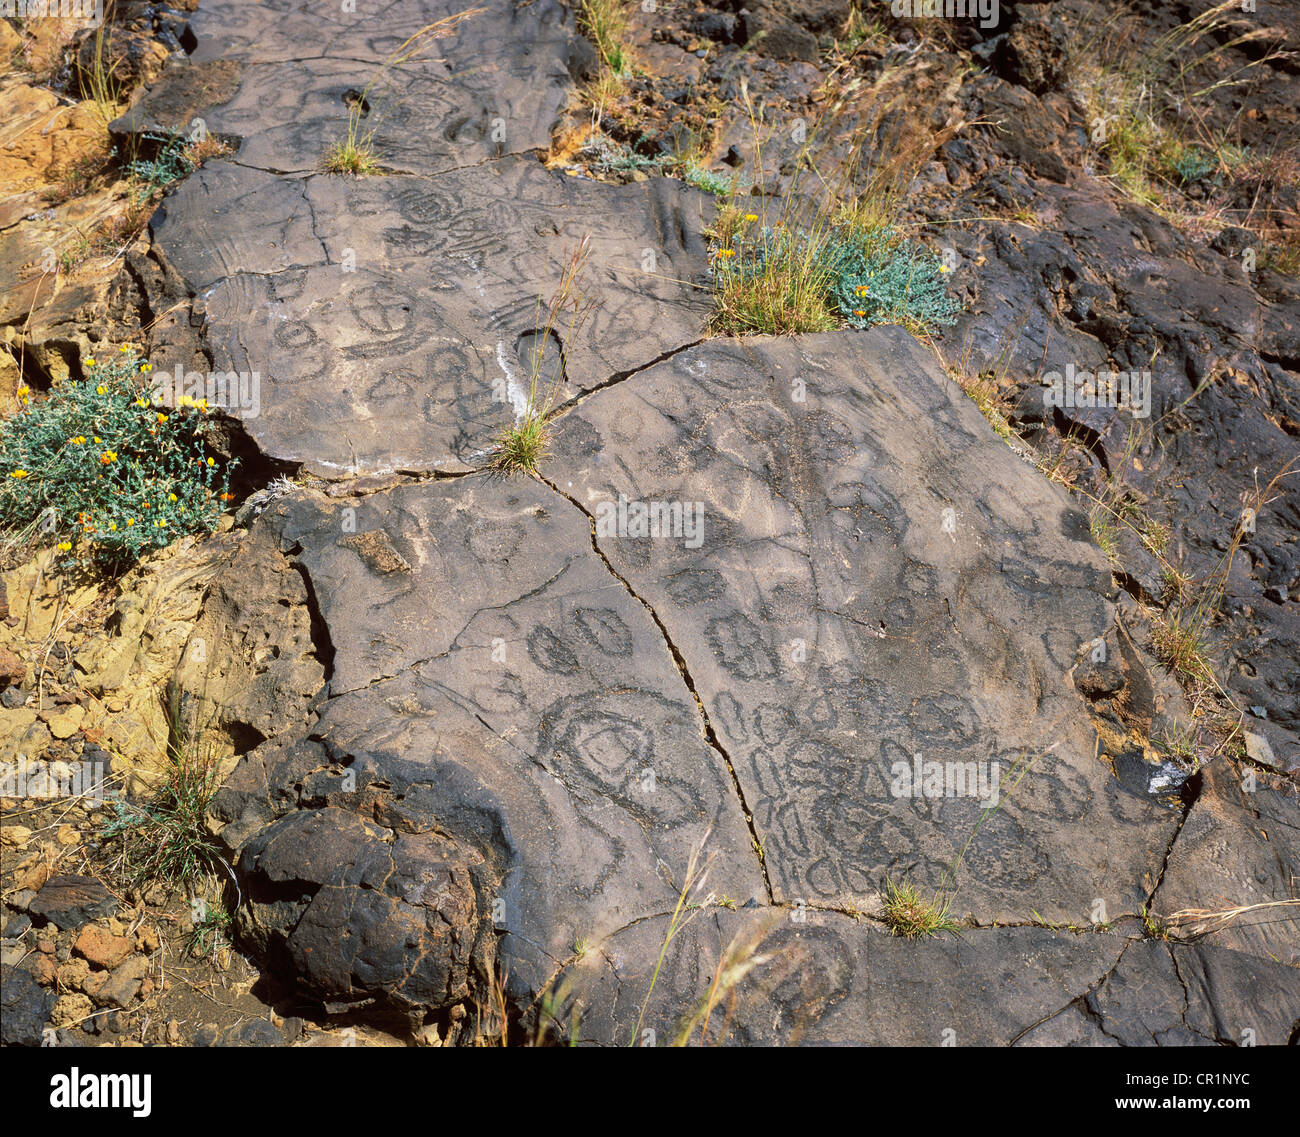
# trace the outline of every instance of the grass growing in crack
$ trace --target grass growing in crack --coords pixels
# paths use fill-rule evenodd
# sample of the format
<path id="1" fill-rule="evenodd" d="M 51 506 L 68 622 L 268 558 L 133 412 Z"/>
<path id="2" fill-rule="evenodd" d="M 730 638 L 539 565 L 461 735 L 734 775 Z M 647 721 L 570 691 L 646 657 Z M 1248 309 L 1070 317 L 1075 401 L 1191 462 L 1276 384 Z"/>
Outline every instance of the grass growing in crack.
<path id="1" fill-rule="evenodd" d="M 528 354 L 529 377 L 526 397 L 515 422 L 501 430 L 492 453 L 491 465 L 502 473 L 537 475 L 540 464 L 547 455 L 550 418 L 556 406 L 564 379 L 563 345 L 571 345 L 596 306 L 586 293 L 585 271 L 590 248 L 588 237 L 584 236 L 578 247 L 570 254 L 563 266 L 559 284 L 544 308 L 539 296 L 531 348 Z M 555 375 L 545 376 L 548 347 L 560 342 Z M 563 340 L 557 340 L 557 332 L 563 329 Z"/>
<path id="2" fill-rule="evenodd" d="M 894 934 L 906 938 L 934 938 L 942 931 L 956 932 L 959 925 L 949 915 L 951 898 L 939 895 L 928 901 L 923 898 L 915 887 L 907 883 L 897 884 L 887 879 L 882 912 L 883 919 Z"/>
<path id="3" fill-rule="evenodd" d="M 393 69 L 418 59 L 431 42 L 451 36 L 464 21 L 482 12 L 480 7 L 459 12 L 424 26 L 411 35 L 381 61 L 359 93 L 348 93 L 349 113 L 346 133 L 342 139 L 328 146 L 321 159 L 321 168 L 327 173 L 364 176 L 379 172 L 380 164 L 374 143 L 375 127 L 365 127 L 363 121 L 373 113 L 370 98 L 378 83 L 386 79 Z"/>
<path id="4" fill-rule="evenodd" d="M 986 808 L 980 815 L 952 865 L 945 873 L 932 897 L 927 900 L 915 886 L 906 881 L 896 882 L 886 877 L 880 917 L 892 933 L 903 938 L 932 938 L 945 931 L 956 934 L 960 926 L 950 915 L 951 905 L 957 891 L 956 877 L 964 858 L 982 827 L 1010 798 L 1038 759 L 1055 748 L 1053 744 L 1031 758 L 1024 752 L 1008 772 L 1010 778 L 1001 792 L 997 804 Z"/>
<path id="5" fill-rule="evenodd" d="M 1109 562 L 1115 562 L 1119 554 L 1119 528 L 1114 522 L 1112 512 L 1100 504 L 1094 506 L 1089 512 L 1089 526 L 1091 538 Z"/>

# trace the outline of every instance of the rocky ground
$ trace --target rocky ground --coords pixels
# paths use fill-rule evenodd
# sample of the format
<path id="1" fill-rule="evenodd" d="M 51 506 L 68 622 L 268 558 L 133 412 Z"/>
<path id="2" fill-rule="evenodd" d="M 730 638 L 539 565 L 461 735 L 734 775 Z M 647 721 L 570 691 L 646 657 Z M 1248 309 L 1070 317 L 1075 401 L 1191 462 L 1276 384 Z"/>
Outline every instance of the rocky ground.
<path id="1" fill-rule="evenodd" d="M 224 418 L 223 447 L 241 460 L 238 510 L 114 579 L 63 570 L 50 549 L 9 549 L 0 619 L 0 759 L 29 774 L 100 763 L 113 792 L 143 804 L 167 784 L 178 714 L 205 743 L 218 781 L 207 822 L 223 867 L 203 891 L 133 878 L 109 798 L 3 799 L 4 1042 L 249 1045 L 476 1042 L 560 1038 L 600 1043 L 694 1041 L 1129 1045 L 1295 1043 L 1299 1029 L 1300 525 L 1294 494 L 1300 420 L 1297 165 L 1300 24 L 1291 6 L 1261 0 L 1248 28 L 1216 31 L 1210 81 L 1179 56 L 1199 88 L 1177 179 L 1120 178 L 1100 66 L 1119 43 L 1154 46 L 1209 5 L 1164 2 L 1101 19 L 1092 4 L 1002 4 L 996 23 L 895 20 L 886 5 L 661 3 L 630 11 L 634 75 L 618 85 L 562 4 L 492 0 L 429 51 L 384 70 L 403 39 L 457 8 L 424 0 L 355 13 L 201 0 L 177 7 L 118 5 L 118 91 L 109 115 L 77 67 L 87 35 L 0 21 L 2 183 L 0 400 L 82 377 L 93 352 L 137 343 L 158 369 L 258 373 L 257 398 Z M 943 259 L 963 316 L 920 340 L 898 327 L 736 338 L 711 334 L 710 270 L 725 209 L 805 196 L 818 179 L 863 189 L 893 153 L 913 162 L 898 219 Z M 523 403 L 538 308 L 584 240 L 596 310 L 575 335 L 549 335 L 560 386 L 547 456 L 534 478 L 489 471 L 493 443 Z M 1066 368 L 1151 371 L 1151 414 L 1045 404 L 1043 377 Z M 972 797 L 898 796 L 896 766 L 918 756 L 1004 770 L 997 812 Z M 635 539 L 599 524 L 619 499 L 701 506 L 701 539 Z M 184 177 L 141 196 L 122 159 L 201 121 L 207 144 Z M 947 896 L 957 929 L 925 940 L 894 935 L 888 881 Z M 322 171 L 354 108 L 377 160 L 371 177 Z M 1168 633 L 1208 596 L 1203 666 L 1170 666 Z"/>

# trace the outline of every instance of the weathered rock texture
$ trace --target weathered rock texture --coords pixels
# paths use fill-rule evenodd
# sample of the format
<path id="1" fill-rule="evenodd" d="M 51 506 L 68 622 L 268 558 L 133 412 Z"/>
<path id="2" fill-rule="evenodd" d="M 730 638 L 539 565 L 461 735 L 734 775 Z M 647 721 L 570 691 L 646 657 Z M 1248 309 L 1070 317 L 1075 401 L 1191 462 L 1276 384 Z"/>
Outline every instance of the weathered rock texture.
<path id="1" fill-rule="evenodd" d="M 265 458 L 341 482 L 329 491 L 295 489 L 254 522 L 196 630 L 218 675 L 212 711 L 247 753 L 216 805 L 248 899 L 239 916 L 244 941 L 330 1008 L 431 1019 L 475 998 L 496 966 L 525 1016 L 560 981 L 586 1041 L 667 1040 L 702 995 L 725 944 L 764 929 L 767 963 L 747 979 L 732 1036 L 741 1041 L 960 1043 L 1235 1041 L 1244 1029 L 1283 1043 L 1300 1017 L 1300 975 L 1274 961 L 1287 928 L 1243 927 L 1217 948 L 1129 942 L 1104 924 L 1134 928 L 1154 892 L 1181 906 L 1288 899 L 1295 787 L 1268 775 L 1254 811 L 1240 803 L 1235 770 L 1214 770 L 1171 806 L 1116 775 L 1121 755 L 1098 737 L 1097 698 L 1155 705 L 1138 655 L 1102 674 L 1085 645 L 1120 647 L 1111 577 L 1079 509 L 1001 442 L 920 345 L 897 328 L 778 341 L 702 341 L 705 198 L 669 179 L 613 189 L 548 172 L 536 160 L 567 91 L 570 36 L 558 5 L 498 2 L 372 94 L 367 124 L 389 176 L 350 181 L 313 172 L 379 60 L 446 5 L 395 5 L 380 23 L 212 2 L 195 13 L 196 68 L 224 59 L 235 69 L 205 105 L 188 105 L 185 70 L 167 76 L 119 130 L 203 115 L 209 129 L 240 144 L 171 194 L 154 223 L 155 251 L 189 299 L 157 324 L 154 361 L 260 373 L 260 406 L 242 424 Z M 599 314 L 563 352 L 562 414 L 541 481 L 482 473 L 492 436 L 519 411 L 538 303 L 586 234 Z M 913 945 L 887 935 L 876 920 L 883 881 L 911 881 L 926 895 L 954 884 L 963 937 Z M 999 765 L 1002 800 L 900 794 L 896 767 L 921 761 Z M 673 944 L 661 982 L 641 1014 L 667 922 L 702 842 L 714 901 Z M 704 529 L 644 536 L 596 524 L 619 499 L 701 508 Z M 1048 83 L 1024 38 L 1009 65 Z M 191 699 L 206 695 L 189 652 L 180 679 Z"/>

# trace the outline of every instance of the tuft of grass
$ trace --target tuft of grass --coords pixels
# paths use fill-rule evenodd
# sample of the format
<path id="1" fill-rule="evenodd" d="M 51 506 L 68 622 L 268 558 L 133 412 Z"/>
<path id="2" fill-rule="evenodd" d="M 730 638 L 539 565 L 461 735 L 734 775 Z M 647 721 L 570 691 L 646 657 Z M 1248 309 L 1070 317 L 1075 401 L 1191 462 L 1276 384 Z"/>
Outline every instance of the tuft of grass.
<path id="1" fill-rule="evenodd" d="M 112 26 L 110 20 L 104 18 L 96 28 L 90 65 L 85 66 L 78 52 L 75 63 L 77 86 L 107 130 L 107 126 L 120 112 L 127 95 L 126 85 L 117 74 L 121 59 L 114 59 L 111 47 Z"/>
<path id="2" fill-rule="evenodd" d="M 121 798 L 112 803 L 113 813 L 101 832 L 102 839 L 118 845 L 118 855 L 114 864 L 126 880 L 140 888 L 160 882 L 169 888 L 199 894 L 221 868 L 234 881 L 234 875 L 207 828 L 207 811 L 221 784 L 215 751 L 202 749 L 182 724 L 179 711 L 179 689 L 174 685 L 169 689 L 167 763 L 162 779 L 146 800 L 138 803 Z"/>
<path id="3" fill-rule="evenodd" d="M 943 931 L 956 932 L 958 925 L 949 915 L 950 899 L 939 894 L 929 901 L 925 900 L 914 886 L 908 883 L 896 884 L 887 878 L 882 917 L 892 933 L 905 938 L 933 938 Z"/>
<path id="4" fill-rule="evenodd" d="M 1192 727 L 1180 728 L 1175 725 L 1163 731 L 1159 737 L 1153 740 L 1162 754 L 1180 764 L 1188 766 L 1195 772 L 1200 767 L 1199 741 L 1198 732 Z"/>
<path id="5" fill-rule="evenodd" d="M 1166 921 L 1149 910 L 1148 906 L 1144 904 L 1140 910 L 1144 935 L 1149 939 L 1168 941 L 1171 937 L 1172 928 Z"/>
<path id="6" fill-rule="evenodd" d="M 1174 673 L 1190 681 L 1213 679 L 1213 672 L 1206 658 L 1207 648 L 1204 623 L 1193 616 L 1179 611 L 1162 613 L 1154 618 L 1151 634 L 1153 653 L 1158 661 Z"/>
<path id="7" fill-rule="evenodd" d="M 753 239 L 733 238 L 735 244 L 716 249 L 711 260 L 714 304 L 709 330 L 717 334 L 764 334 L 779 335 L 826 331 L 839 325 L 829 301 L 837 279 L 836 267 L 829 255 L 829 233 L 807 232 L 792 235 L 783 229 L 763 228 Z M 756 214 L 741 214 L 742 222 L 749 225 L 758 219 Z"/>
<path id="8" fill-rule="evenodd" d="M 917 334 L 954 321 L 960 307 L 945 291 L 946 265 L 921 245 L 906 238 L 896 225 L 901 205 L 920 168 L 936 146 L 954 136 L 963 124 L 951 123 L 941 130 L 902 141 L 893 140 L 886 122 L 902 96 L 892 89 L 896 76 L 882 76 L 865 97 L 868 109 L 856 130 L 845 131 L 837 124 L 845 106 L 834 99 L 823 123 L 806 136 L 796 155 L 781 162 L 781 169 L 793 171 L 779 195 L 756 182 L 743 196 L 734 181 L 714 223 L 711 268 L 714 311 L 708 328 L 715 334 L 792 334 L 897 322 Z M 743 82 L 740 86 L 755 138 L 754 177 L 761 180 L 764 167 L 759 116 Z M 820 174 L 817 165 L 827 155 L 837 173 L 833 182 Z"/>
<path id="9" fill-rule="evenodd" d="M 614 77 L 628 76 L 632 68 L 632 59 L 626 40 L 628 36 L 630 5 L 629 0 L 580 0 L 577 16 L 578 30 L 592 40 L 604 66 Z"/>
<path id="10" fill-rule="evenodd" d="M 906 882 L 897 883 L 886 877 L 882 906 L 882 919 L 893 934 L 906 938 L 932 938 L 942 931 L 957 932 L 960 925 L 950 916 L 951 904 L 957 890 L 956 877 L 965 856 L 985 822 L 1009 800 L 1037 760 L 1054 749 L 1055 743 L 1031 757 L 1024 751 L 1008 772 L 1009 778 L 997 804 L 983 810 L 950 868 L 946 870 L 933 897 L 927 901 L 916 887 Z"/>
<path id="11" fill-rule="evenodd" d="M 563 324 L 563 344 L 573 344 L 581 328 L 597 306 L 586 294 L 585 270 L 590 248 L 590 239 L 585 235 L 578 247 L 570 254 L 563 267 L 560 281 L 545 308 L 544 319 L 541 296 L 538 300 L 532 351 L 529 355 L 529 383 L 525 403 L 516 421 L 501 430 L 492 453 L 492 466 L 504 474 L 524 474 L 537 476 L 540 464 L 548 454 L 549 423 L 556 406 L 564 379 L 562 353 L 554 376 L 543 378 L 547 346 L 557 342 L 556 331 Z"/>
<path id="12" fill-rule="evenodd" d="M 1250 82 L 1253 70 L 1280 56 L 1279 51 L 1253 49 L 1248 63 L 1231 70 L 1227 54 L 1234 49 L 1273 37 L 1277 33 L 1244 22 L 1238 0 L 1224 0 L 1138 49 L 1132 47 L 1133 38 L 1113 17 L 1077 36 L 1069 54 L 1076 62 L 1074 88 L 1086 110 L 1095 146 L 1107 162 L 1109 176 L 1127 195 L 1161 212 L 1168 212 L 1163 203 L 1169 189 L 1184 190 L 1215 174 L 1230 174 L 1242 156 L 1222 138 L 1214 138 L 1202 122 L 1199 102 L 1212 92 Z M 1187 136 L 1192 129 L 1204 137 L 1194 141 Z"/>
<path id="13" fill-rule="evenodd" d="M 1094 542 L 1110 563 L 1117 561 L 1119 554 L 1119 526 L 1115 523 L 1113 511 L 1099 502 L 1089 510 L 1089 529 Z"/>
<path id="14" fill-rule="evenodd" d="M 352 137 L 350 128 L 349 137 L 343 141 L 332 144 L 327 150 L 322 161 L 324 172 L 357 176 L 368 176 L 375 173 L 380 169 L 372 143 L 373 131 L 362 136 Z"/>
<path id="15" fill-rule="evenodd" d="M 463 22 L 482 12 L 481 7 L 464 10 L 424 26 L 405 40 L 378 64 L 360 93 L 349 99 L 349 115 L 346 133 L 343 139 L 328 146 L 321 160 L 321 167 L 327 173 L 367 176 L 379 171 L 380 166 L 374 143 L 375 128 L 365 129 L 362 121 L 371 115 L 370 97 L 376 87 L 393 69 L 420 58 L 431 42 L 451 36 Z"/>
<path id="16" fill-rule="evenodd" d="M 229 944 L 233 925 L 233 917 L 223 906 L 202 901 L 202 916 L 193 925 L 187 937 L 184 950 L 186 955 L 193 959 L 213 958 L 221 948 Z"/>

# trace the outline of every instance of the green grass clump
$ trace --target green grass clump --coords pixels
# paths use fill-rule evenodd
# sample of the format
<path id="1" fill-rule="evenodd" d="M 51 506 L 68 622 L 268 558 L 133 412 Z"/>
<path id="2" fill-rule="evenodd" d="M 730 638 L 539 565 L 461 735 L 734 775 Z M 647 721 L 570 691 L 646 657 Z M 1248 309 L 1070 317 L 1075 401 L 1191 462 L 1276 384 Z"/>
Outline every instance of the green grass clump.
<path id="1" fill-rule="evenodd" d="M 533 345 L 528 354 L 529 380 L 526 401 L 517 420 L 501 429 L 491 453 L 492 466 L 501 473 L 537 476 L 540 463 L 547 456 L 550 421 L 557 404 L 563 379 L 564 358 L 561 352 L 552 374 L 545 375 L 548 344 L 574 343 L 581 329 L 598 304 L 588 297 L 584 275 L 590 248 L 590 236 L 585 236 L 564 262 L 558 286 L 544 307 L 540 295 L 537 304 Z M 564 331 L 562 342 L 556 334 L 562 326 Z"/>
<path id="2" fill-rule="evenodd" d="M 207 440 L 210 428 L 204 401 L 183 400 L 187 405 L 174 409 L 154 405 L 148 383 L 149 364 L 141 362 L 133 349 L 123 348 L 107 361 L 87 361 L 88 378 L 56 385 L 45 399 L 34 403 L 26 386 L 19 389 L 20 411 L 0 424 L 0 529 L 12 534 L 26 530 L 69 554 L 84 541 L 86 558 L 107 568 L 128 566 L 148 550 L 163 547 L 184 534 L 212 531 L 228 498 L 229 467 L 212 455 Z"/>
<path id="3" fill-rule="evenodd" d="M 711 260 L 715 309 L 711 324 L 712 330 L 725 334 L 794 334 L 832 330 L 838 323 L 828 301 L 836 279 L 836 266 L 829 257 L 825 233 L 797 233 L 764 227 L 751 239 L 742 228 L 731 245 L 717 250 Z"/>
<path id="4" fill-rule="evenodd" d="M 203 884 L 229 870 L 207 828 L 207 811 L 221 784 L 217 763 L 191 747 L 170 747 L 166 776 L 146 801 L 138 803 L 119 798 L 111 803 L 113 813 L 100 834 L 106 842 L 118 844 L 119 853 L 115 865 L 126 880 L 139 887 L 160 883 L 175 889 L 199 890 Z"/>
<path id="5" fill-rule="evenodd" d="M 324 172 L 357 176 L 368 176 L 377 172 L 379 168 L 377 159 L 370 140 L 370 133 L 330 145 L 321 161 Z"/>
<path id="6" fill-rule="evenodd" d="M 892 880 L 886 880 L 886 891 L 883 903 L 882 918 L 893 934 L 906 938 L 933 938 L 943 931 L 956 932 L 958 925 L 949 915 L 949 899 L 939 895 L 927 902 L 913 885 L 905 883 L 896 885 Z"/>
<path id="7" fill-rule="evenodd" d="M 528 401 L 520 422 L 502 429 L 498 437 L 494 455 L 494 464 L 503 474 L 527 474 L 536 476 L 541 462 L 548 456 L 549 417 L 553 407 L 553 388 L 546 389 L 539 395 L 535 386 L 530 388 Z"/>

